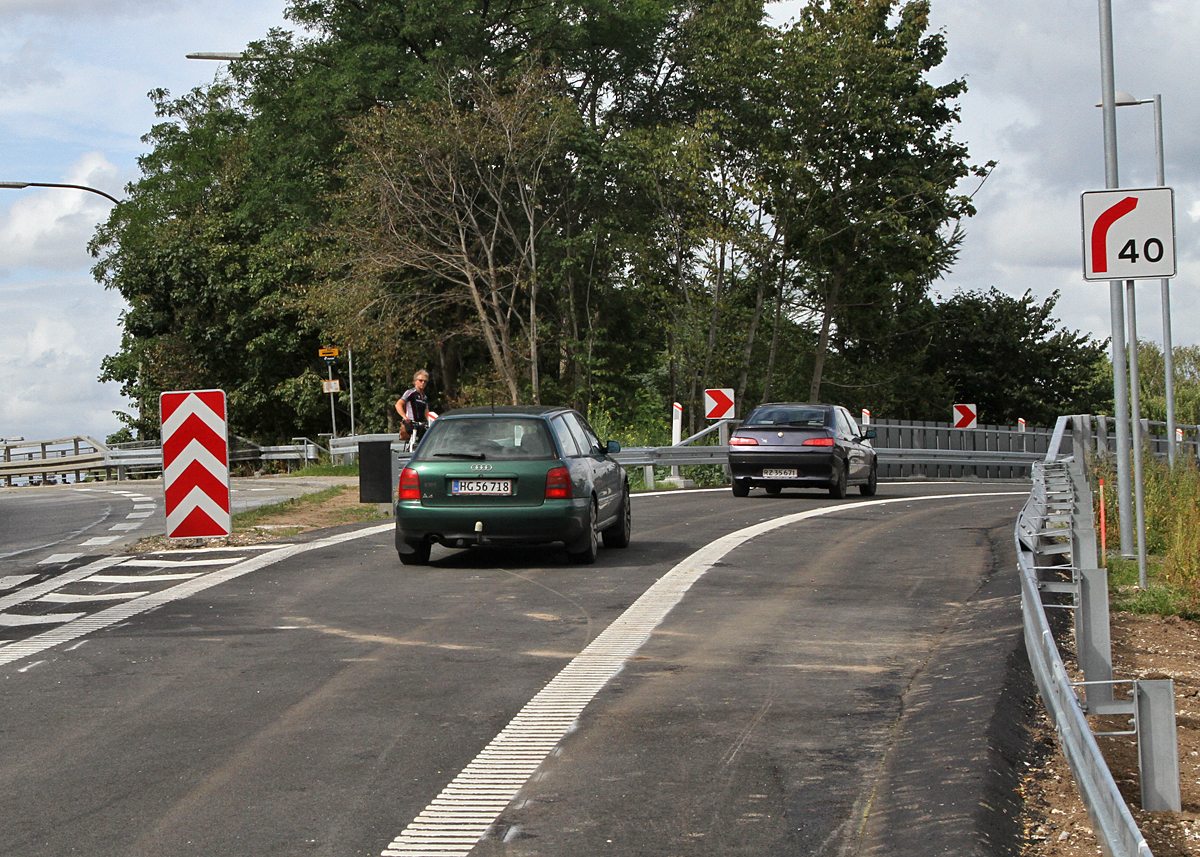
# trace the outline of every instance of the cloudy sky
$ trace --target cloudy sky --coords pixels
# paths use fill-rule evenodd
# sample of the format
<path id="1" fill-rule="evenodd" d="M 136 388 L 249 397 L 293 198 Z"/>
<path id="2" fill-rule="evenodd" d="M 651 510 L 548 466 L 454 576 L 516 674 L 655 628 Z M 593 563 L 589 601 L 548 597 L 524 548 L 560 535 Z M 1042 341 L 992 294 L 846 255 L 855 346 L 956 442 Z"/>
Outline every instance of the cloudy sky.
<path id="1" fill-rule="evenodd" d="M 1097 0 L 933 0 L 934 27 L 945 30 L 951 52 L 936 78 L 967 77 L 959 136 L 970 145 L 973 163 L 997 160 L 1000 165 L 975 196 L 979 215 L 967 224 L 968 237 L 960 262 L 937 291 L 942 294 L 994 286 L 1017 296 L 1028 289 L 1041 299 L 1060 290 L 1059 316 L 1067 326 L 1107 338 L 1109 332 L 1108 283 L 1084 284 L 1081 273 L 1079 193 L 1104 186 L 1099 74 Z M 283 22 L 284 0 L 0 0 L 0 180 L 87 184 L 120 197 L 125 184 L 137 178 L 136 160 L 154 116 L 146 92 L 161 86 L 177 94 L 213 79 L 217 64 L 185 60 L 188 52 L 236 50 Z M 126 408 L 115 385 L 97 383 L 101 360 L 119 347 L 121 300 L 92 281 L 86 245 L 96 224 L 106 217 L 109 204 L 100 196 L 68 190 L 0 190 L 0 317 L 4 323 L 6 368 L 0 375 L 0 437 L 53 438 L 87 433 L 102 438 L 119 427 L 111 412 Z M 1190 0 L 1113 0 L 1117 87 L 1142 98 L 1162 93 L 1167 180 L 1176 190 L 1179 277 L 1172 284 L 1173 332 L 1176 345 L 1195 345 L 1200 338 L 1200 304 L 1192 285 L 1200 269 L 1200 94 L 1188 83 L 1200 34 L 1200 4 Z M 1152 107 L 1118 109 L 1121 186 L 1150 187 L 1155 181 Z M 1157 281 L 1140 286 L 1138 330 L 1142 339 L 1162 337 Z M 776 3 L 771 10 L 784 19 L 795 4 Z"/>

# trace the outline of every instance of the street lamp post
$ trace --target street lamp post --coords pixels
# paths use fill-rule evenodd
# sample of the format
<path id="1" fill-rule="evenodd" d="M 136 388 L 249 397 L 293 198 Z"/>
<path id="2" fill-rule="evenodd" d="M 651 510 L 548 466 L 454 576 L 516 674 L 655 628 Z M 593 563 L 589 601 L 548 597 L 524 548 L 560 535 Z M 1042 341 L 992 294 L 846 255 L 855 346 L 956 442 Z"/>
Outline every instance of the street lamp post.
<path id="1" fill-rule="evenodd" d="M 1173 466 L 1176 460 L 1177 446 L 1175 437 L 1176 423 L 1174 388 L 1174 369 L 1169 280 L 1165 278 L 1160 281 L 1164 347 L 1166 398 L 1166 408 L 1169 463 Z M 1156 166 L 1156 183 L 1158 187 L 1165 187 L 1165 175 L 1161 95 L 1157 94 L 1151 98 L 1139 99 L 1127 92 L 1117 91 L 1115 95 L 1115 107 L 1154 104 L 1154 119 Z"/>
<path id="2" fill-rule="evenodd" d="M 86 191 L 102 196 L 115 203 L 119 203 L 119 200 L 106 192 L 92 187 L 74 184 L 31 182 L 22 182 L 0 181 L 0 188 L 9 189 L 23 189 L 31 187 L 65 188 Z"/>
<path id="3" fill-rule="evenodd" d="M 1112 280 L 1110 284 L 1110 315 L 1114 384 L 1114 425 L 1116 444 L 1120 541 L 1123 554 L 1129 556 L 1134 543 L 1133 510 L 1133 494 L 1130 476 L 1130 439 L 1129 388 L 1124 317 L 1125 313 L 1122 280 Z M 1106 188 L 1119 188 L 1117 146 L 1111 0 L 1098 0 L 1099 10 L 1101 62 L 1101 88 L 1102 98 Z"/>

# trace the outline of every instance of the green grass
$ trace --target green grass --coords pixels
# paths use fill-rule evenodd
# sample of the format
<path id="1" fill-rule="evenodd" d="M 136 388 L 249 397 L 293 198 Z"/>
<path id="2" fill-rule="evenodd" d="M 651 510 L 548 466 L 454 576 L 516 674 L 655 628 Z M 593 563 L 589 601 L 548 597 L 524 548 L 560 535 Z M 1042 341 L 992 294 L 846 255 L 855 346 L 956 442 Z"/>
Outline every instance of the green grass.
<path id="1" fill-rule="evenodd" d="M 331 487 L 296 498 L 234 514 L 232 520 L 235 530 L 251 529 L 266 520 L 295 510 L 314 507 L 338 496 L 350 489 L 346 486 L 331 486 Z"/>
<path id="2" fill-rule="evenodd" d="M 357 463 L 341 465 L 336 465 L 325 463 L 320 463 L 287 473 L 278 475 L 291 477 L 336 476 L 355 477 L 359 476 L 359 467 Z"/>

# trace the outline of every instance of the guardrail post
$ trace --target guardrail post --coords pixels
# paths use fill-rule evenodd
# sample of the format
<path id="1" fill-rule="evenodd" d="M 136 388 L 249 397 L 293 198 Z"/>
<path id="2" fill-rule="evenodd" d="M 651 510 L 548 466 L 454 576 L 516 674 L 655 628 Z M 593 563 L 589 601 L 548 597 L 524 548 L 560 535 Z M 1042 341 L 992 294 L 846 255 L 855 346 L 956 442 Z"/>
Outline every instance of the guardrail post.
<path id="1" fill-rule="evenodd" d="M 650 464 L 643 466 L 643 477 L 646 489 L 655 489 L 655 481 L 654 466 Z"/>
<path id="2" fill-rule="evenodd" d="M 1173 679 L 1136 681 L 1135 699 L 1142 809 L 1150 811 L 1181 811 L 1181 797 L 1179 783 L 1178 749 Z"/>
<path id="3" fill-rule="evenodd" d="M 1111 641 L 1107 570 L 1095 568 L 1079 568 L 1079 602 L 1076 614 L 1077 657 L 1086 682 L 1086 699 L 1088 713 L 1097 714 L 1112 706 L 1113 699 Z M 1121 709 L 1128 713 L 1127 703 Z"/>

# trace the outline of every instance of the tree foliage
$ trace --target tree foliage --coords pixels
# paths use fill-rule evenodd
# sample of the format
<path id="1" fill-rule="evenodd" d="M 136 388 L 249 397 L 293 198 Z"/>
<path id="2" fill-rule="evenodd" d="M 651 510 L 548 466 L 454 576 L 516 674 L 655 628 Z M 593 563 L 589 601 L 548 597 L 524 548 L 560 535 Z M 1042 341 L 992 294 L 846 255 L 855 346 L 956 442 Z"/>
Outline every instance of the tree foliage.
<path id="1" fill-rule="evenodd" d="M 929 417 L 941 409 L 959 381 L 932 358 L 945 318 L 929 297 L 929 285 L 951 267 L 971 205 L 957 184 L 969 174 L 966 149 L 952 137 L 964 81 L 928 82 L 947 50 L 943 35 L 929 32 L 925 0 L 810 0 L 793 26 L 768 26 L 761 0 L 585 0 L 528 4 L 467 0 L 290 0 L 285 14 L 301 32 L 271 31 L 210 85 L 176 98 L 154 92 L 159 121 L 147 135 L 141 175 L 93 241 L 97 277 L 128 300 L 122 347 L 102 368 L 136 404 L 128 423 L 143 437 L 157 433 L 157 393 L 171 388 L 218 387 L 228 390 L 233 431 L 265 440 L 324 431 L 328 420 L 316 351 L 322 344 L 353 348 L 358 426 L 379 431 L 391 426 L 391 403 L 417 367 L 432 370 L 434 398 L 444 405 L 526 401 L 635 409 L 682 401 L 695 428 L 704 387 L 736 387 L 742 412 L 761 398 L 831 397 L 892 416 Z M 1013 346 L 1077 350 L 1082 344 L 1037 330 Z"/>
<path id="2" fill-rule="evenodd" d="M 1059 298 L 1058 291 L 1039 303 L 1028 290 L 1019 298 L 1006 295 L 993 287 L 987 291 L 960 292 L 937 307 L 937 326 L 927 351 L 927 376 L 940 379 L 954 400 L 946 403 L 943 413 L 949 414 L 953 402 L 977 403 L 981 423 L 1014 425 L 1023 417 L 1029 424 L 1052 425 L 1057 416 L 1067 413 L 1111 413 L 1113 389 L 1105 351 L 1106 345 L 1085 334 L 1060 328 L 1052 313 Z"/>

